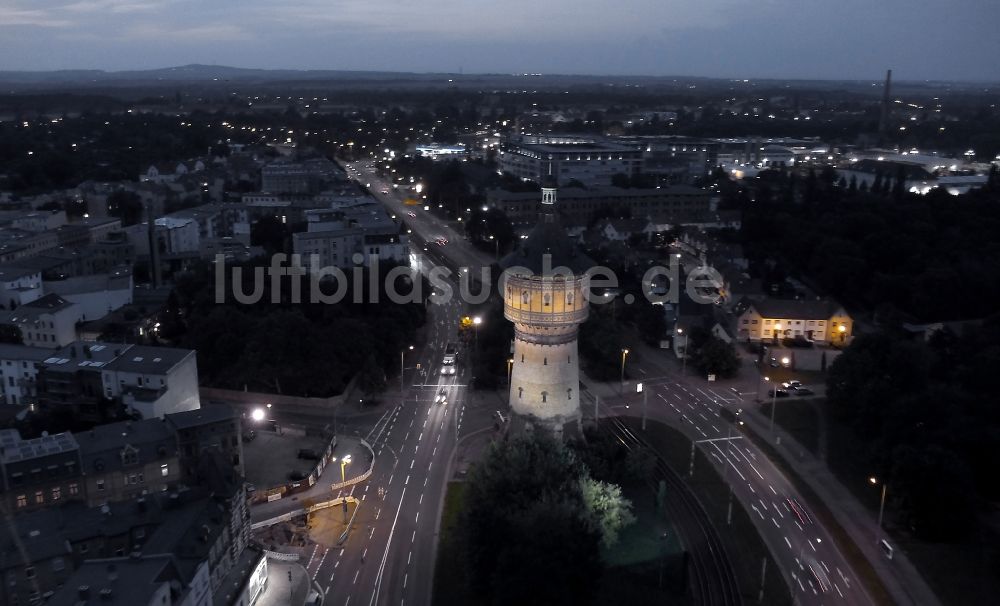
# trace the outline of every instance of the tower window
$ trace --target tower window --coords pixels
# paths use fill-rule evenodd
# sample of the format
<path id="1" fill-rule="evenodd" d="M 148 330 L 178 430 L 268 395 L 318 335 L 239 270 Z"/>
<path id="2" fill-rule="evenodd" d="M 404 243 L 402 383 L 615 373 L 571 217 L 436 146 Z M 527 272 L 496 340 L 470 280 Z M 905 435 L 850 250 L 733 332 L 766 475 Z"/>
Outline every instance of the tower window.
<path id="1" fill-rule="evenodd" d="M 525 290 L 521 292 L 521 296 L 522 304 L 527 306 L 530 302 L 530 296 L 529 291 Z"/>
<path id="2" fill-rule="evenodd" d="M 518 398 L 521 399 L 523 395 L 523 387 L 518 387 Z"/>
<path id="3" fill-rule="evenodd" d="M 567 356 L 567 363 L 570 364 L 571 362 L 571 356 Z"/>
<path id="4" fill-rule="evenodd" d="M 547 393 L 546 391 L 542 391 L 541 394 L 543 403 L 546 402 L 547 398 Z"/>
<path id="5" fill-rule="evenodd" d="M 567 391 L 567 398 L 568 400 L 572 400 L 572 388 L 568 388 Z"/>
<path id="6" fill-rule="evenodd" d="M 523 353 L 522 352 L 521 361 L 523 364 L 525 360 L 525 357 Z"/>
<path id="7" fill-rule="evenodd" d="M 543 365 L 547 365 L 547 357 L 544 357 L 543 360 Z"/>
<path id="8" fill-rule="evenodd" d="M 550 306 L 551 304 L 551 294 L 549 293 L 544 293 L 543 296 L 543 305 L 546 306 Z"/>
<path id="9" fill-rule="evenodd" d="M 566 306 L 570 306 L 574 305 L 574 296 L 572 292 L 567 292 L 566 295 Z"/>

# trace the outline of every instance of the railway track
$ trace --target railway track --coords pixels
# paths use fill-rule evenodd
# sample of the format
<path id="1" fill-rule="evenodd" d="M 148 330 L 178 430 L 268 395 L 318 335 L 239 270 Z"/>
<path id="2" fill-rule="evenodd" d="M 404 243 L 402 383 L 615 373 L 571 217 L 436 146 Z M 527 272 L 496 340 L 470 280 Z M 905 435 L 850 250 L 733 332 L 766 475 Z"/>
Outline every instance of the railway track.
<path id="1" fill-rule="evenodd" d="M 681 478 L 653 448 L 641 437 L 637 435 L 616 417 L 608 416 L 605 423 L 598 424 L 601 430 L 612 432 L 627 448 L 646 448 L 656 456 L 656 482 L 661 479 L 666 482 L 667 492 L 665 505 L 678 532 L 680 541 L 687 552 L 690 564 L 689 575 L 693 597 L 696 603 L 708 606 L 741 606 L 743 601 L 735 575 L 720 537 L 703 507 Z"/>

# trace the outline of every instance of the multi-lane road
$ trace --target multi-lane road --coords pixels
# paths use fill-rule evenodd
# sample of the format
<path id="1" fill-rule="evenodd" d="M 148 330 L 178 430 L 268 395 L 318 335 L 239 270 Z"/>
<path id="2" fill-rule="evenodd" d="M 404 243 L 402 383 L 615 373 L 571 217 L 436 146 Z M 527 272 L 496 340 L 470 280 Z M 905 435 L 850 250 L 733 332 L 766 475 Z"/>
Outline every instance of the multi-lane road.
<path id="1" fill-rule="evenodd" d="M 353 495 L 360 500 L 350 535 L 342 546 L 316 546 L 305 563 L 310 577 L 323 592 L 325 605 L 417 605 L 430 604 L 439 517 L 449 477 L 449 467 L 462 427 L 466 398 L 466 366 L 460 362 L 456 375 L 440 374 L 446 342 L 457 342 L 457 327 L 464 310 L 457 296 L 450 301 L 429 305 L 427 341 L 423 348 L 404 357 L 406 387 L 399 400 L 374 427 L 370 440 L 375 451 L 373 475 L 364 483 L 353 488 Z M 426 252 L 414 245 L 416 268 L 423 272 L 442 264 L 453 270 L 452 285 L 460 267 L 481 265 L 483 259 L 474 251 L 456 245 L 445 250 L 432 242 L 440 236 L 456 242 L 461 237 L 427 216 L 421 221 L 406 216 L 415 243 L 431 242 Z M 408 212 L 400 199 L 390 196 L 375 194 L 395 214 Z M 358 179 L 375 183 L 373 190 L 380 189 L 373 174 Z"/>
<path id="2" fill-rule="evenodd" d="M 354 496 L 361 500 L 350 536 L 341 547 L 316 547 L 306 569 L 324 592 L 326 605 L 429 604 L 436 544 L 436 527 L 447 483 L 449 462 L 460 429 L 465 391 L 464 374 L 440 375 L 440 364 L 445 342 L 454 338 L 454 327 L 460 310 L 457 302 L 442 307 L 431 314 L 430 342 L 423 352 L 421 367 L 430 371 L 425 375 L 412 373 L 405 399 L 390 409 L 375 429 L 371 442 L 376 453 L 374 471 L 369 480 L 355 489 Z M 439 394 L 446 398 L 446 403 L 434 402 Z"/>
<path id="3" fill-rule="evenodd" d="M 798 604 L 872 604 L 871 598 L 823 525 L 810 513 L 808 505 L 784 474 L 748 439 L 744 438 L 736 413 L 744 406 L 742 393 L 710 387 L 699 379 L 680 376 L 673 370 L 660 365 L 650 356 L 644 359 L 642 369 L 649 378 L 643 379 L 648 417 L 680 429 L 713 463 L 730 484 L 732 497 L 745 508 L 786 579 Z M 642 398 L 632 394 L 628 399 L 628 411 L 621 400 L 609 402 L 606 411 L 612 414 L 642 415 Z M 689 470 L 676 470 L 684 475 Z"/>

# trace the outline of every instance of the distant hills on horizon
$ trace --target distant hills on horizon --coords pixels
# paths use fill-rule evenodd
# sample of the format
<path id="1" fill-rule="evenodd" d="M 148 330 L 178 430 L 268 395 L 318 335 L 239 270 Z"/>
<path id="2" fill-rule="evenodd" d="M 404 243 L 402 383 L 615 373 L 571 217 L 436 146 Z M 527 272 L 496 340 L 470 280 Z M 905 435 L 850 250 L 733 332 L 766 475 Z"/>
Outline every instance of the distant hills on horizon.
<path id="1" fill-rule="evenodd" d="M 70 87 L 147 87 L 193 84 L 207 85 L 228 83 L 257 84 L 287 82 L 374 85 L 384 86 L 393 82 L 405 82 L 412 86 L 449 87 L 523 85 L 528 78 L 535 87 L 604 85 L 678 89 L 700 84 L 715 87 L 736 83 L 749 85 L 766 84 L 770 87 L 780 84 L 794 84 L 796 88 L 858 88 L 861 84 L 870 92 L 873 87 L 881 90 L 881 80 L 866 79 L 846 80 L 817 80 L 760 78 L 744 80 L 731 78 L 716 78 L 687 76 L 535 74 L 485 73 L 478 74 L 397 72 L 391 71 L 322 69 L 316 70 L 244 68 L 219 65 L 190 64 L 181 66 L 152 69 L 111 71 L 95 69 L 35 70 L 0 70 L 0 84 L 13 90 L 40 90 Z M 977 89 L 982 93 L 983 82 L 894 81 L 894 85 L 924 88 Z"/>

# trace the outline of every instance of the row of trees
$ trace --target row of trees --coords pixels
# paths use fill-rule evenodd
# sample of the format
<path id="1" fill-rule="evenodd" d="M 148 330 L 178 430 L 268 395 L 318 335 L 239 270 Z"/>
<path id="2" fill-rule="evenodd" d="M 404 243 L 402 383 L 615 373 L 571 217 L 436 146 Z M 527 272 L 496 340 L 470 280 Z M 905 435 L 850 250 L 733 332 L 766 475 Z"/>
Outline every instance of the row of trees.
<path id="1" fill-rule="evenodd" d="M 828 379 L 828 399 L 831 412 L 852 428 L 874 475 L 887 479 L 891 487 L 891 503 L 903 524 L 925 539 L 950 540 L 961 538 L 976 527 L 978 515 L 985 503 L 1000 499 L 1000 488 L 995 481 L 994 454 L 1000 446 L 1000 410 L 995 405 L 996 386 L 992 375 L 1000 364 L 1000 316 L 992 316 L 979 326 L 973 325 L 960 335 L 946 330 L 937 332 L 928 341 L 914 339 L 899 329 L 858 337 L 831 366 Z M 837 448 L 852 449 L 856 446 L 838 443 Z"/>
<path id="2" fill-rule="evenodd" d="M 355 291 L 349 275 L 343 300 L 335 305 L 309 301 L 313 278 L 302 277 L 301 302 L 294 302 L 291 282 L 287 277 L 281 281 L 277 299 L 272 302 L 270 280 L 259 303 L 240 304 L 230 291 L 234 267 L 225 269 L 225 303 L 215 303 L 214 267 L 205 264 L 179 276 L 161 319 L 160 337 L 168 342 L 198 350 L 199 376 L 204 383 L 218 387 L 256 390 L 302 396 L 326 397 L 341 393 L 348 382 L 357 374 L 361 390 L 372 394 L 385 384 L 385 376 L 397 371 L 400 352 L 413 343 L 416 331 L 426 321 L 424 303 L 395 304 L 384 295 L 385 274 L 391 269 L 384 266 L 376 277 L 365 270 L 361 290 Z M 253 292 L 254 264 L 241 265 L 243 293 Z M 378 280 L 378 302 L 370 301 L 367 296 L 370 280 Z M 324 284 L 321 291 L 328 294 L 335 290 L 331 284 Z M 407 292 L 405 285 L 400 285 L 398 292 Z M 429 293 L 425 283 L 422 293 Z M 354 302 L 356 293 L 360 302 Z"/>
<path id="3" fill-rule="evenodd" d="M 901 192 L 893 185 L 887 193 L 845 189 L 823 176 L 801 179 L 769 172 L 748 189 L 734 195 L 744 212 L 742 239 L 753 265 L 769 283 L 780 283 L 789 274 L 805 275 L 819 288 L 853 307 L 885 313 L 901 312 L 921 321 L 949 320 L 982 317 L 992 312 L 1000 292 L 1000 267 L 992 261 L 1000 252 L 1000 174 L 994 172 L 987 187 L 959 196 L 951 196 L 939 188 L 924 196 Z"/>

